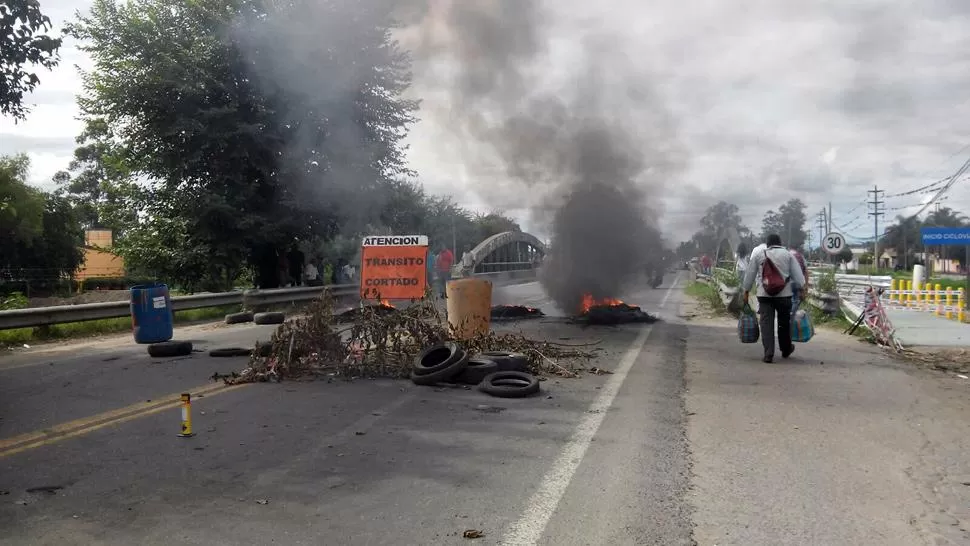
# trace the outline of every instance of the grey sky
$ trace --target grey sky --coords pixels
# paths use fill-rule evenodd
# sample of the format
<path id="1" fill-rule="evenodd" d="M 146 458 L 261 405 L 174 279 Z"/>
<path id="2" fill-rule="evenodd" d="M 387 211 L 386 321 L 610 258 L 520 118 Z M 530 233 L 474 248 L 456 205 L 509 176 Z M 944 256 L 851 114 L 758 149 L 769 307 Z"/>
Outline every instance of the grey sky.
<path id="1" fill-rule="evenodd" d="M 831 199 L 837 221 L 856 235 L 871 235 L 872 222 L 853 221 L 865 208 L 856 207 L 875 183 L 892 195 L 953 173 L 970 153 L 970 107 L 970 2 L 963 0 L 877 0 L 783 2 L 764 0 L 668 0 L 597 3 L 560 0 L 548 4 L 559 13 L 580 11 L 586 25 L 623 40 L 629 56 L 652 78 L 653 88 L 674 121 L 679 141 L 689 154 L 687 167 L 664 186 L 662 201 L 665 231 L 672 241 L 690 236 L 705 208 L 720 199 L 739 204 L 746 222 L 756 230 L 765 211 L 794 196 L 806 201 L 812 214 Z M 79 127 L 72 95 L 80 87 L 73 65 L 88 63 L 68 44 L 61 67 L 42 78 L 41 88 L 30 100 L 38 105 L 24 124 L 0 119 L 0 153 L 29 152 L 34 162 L 32 181 L 42 185 L 68 162 Z M 426 114 L 412 132 L 410 157 L 428 191 L 451 194 L 462 204 L 486 209 L 492 200 L 482 196 L 498 175 L 466 164 L 444 118 Z M 86 1 L 45 0 L 41 6 L 59 25 Z M 970 213 L 970 180 L 955 186 L 946 205 Z M 448 82 L 416 81 L 429 113 L 437 97 L 433 89 Z M 889 199 L 889 209 L 918 203 L 920 195 Z M 551 72 L 569 72 L 569 57 L 552 58 Z M 554 39 L 568 41 L 570 37 L 552 34 Z"/>

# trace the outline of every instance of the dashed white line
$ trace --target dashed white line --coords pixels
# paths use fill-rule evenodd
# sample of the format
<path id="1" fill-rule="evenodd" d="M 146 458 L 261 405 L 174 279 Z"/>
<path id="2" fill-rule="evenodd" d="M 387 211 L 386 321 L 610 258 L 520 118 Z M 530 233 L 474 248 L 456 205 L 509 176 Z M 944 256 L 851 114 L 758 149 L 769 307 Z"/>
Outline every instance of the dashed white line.
<path id="1" fill-rule="evenodd" d="M 621 360 L 617 368 L 602 389 L 599 395 L 590 406 L 561 453 L 541 482 L 537 490 L 530 499 L 520 517 L 507 531 L 501 542 L 506 545 L 534 545 L 541 539 L 550 520 L 583 459 L 587 450 L 630 371 L 640 354 L 652 329 L 651 325 L 642 329 Z M 667 291 L 660 305 L 661 309 L 665 306 L 680 277 L 679 273 Z"/>

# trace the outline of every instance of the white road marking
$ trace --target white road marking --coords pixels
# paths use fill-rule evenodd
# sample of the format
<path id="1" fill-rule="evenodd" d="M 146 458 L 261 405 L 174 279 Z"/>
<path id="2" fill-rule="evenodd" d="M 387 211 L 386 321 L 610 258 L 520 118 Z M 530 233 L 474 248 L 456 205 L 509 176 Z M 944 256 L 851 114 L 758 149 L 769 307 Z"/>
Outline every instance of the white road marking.
<path id="1" fill-rule="evenodd" d="M 674 280 L 670 287 L 668 288 L 666 293 L 661 303 L 660 304 L 660 308 L 664 308 L 673 290 L 677 285 L 679 281 L 680 277 L 680 272 L 678 271 L 677 275 Z"/>
<path id="2" fill-rule="evenodd" d="M 641 330 L 598 396 L 590 406 L 558 458 L 544 477 L 537 490 L 530 499 L 523 513 L 505 534 L 501 543 L 507 545 L 530 545 L 537 544 L 583 459 L 590 444 L 606 416 L 626 378 L 641 352 L 653 327 L 648 325 Z M 672 285 L 660 306 L 664 306 L 673 288 Z"/>

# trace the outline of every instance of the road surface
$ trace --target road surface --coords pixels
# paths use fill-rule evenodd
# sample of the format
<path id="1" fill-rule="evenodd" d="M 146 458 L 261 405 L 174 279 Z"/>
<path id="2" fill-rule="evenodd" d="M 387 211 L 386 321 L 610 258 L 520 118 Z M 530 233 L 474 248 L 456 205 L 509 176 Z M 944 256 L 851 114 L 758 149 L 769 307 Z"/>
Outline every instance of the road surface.
<path id="1" fill-rule="evenodd" d="M 502 326 L 566 343 L 600 342 L 595 366 L 614 373 L 544 381 L 542 395 L 522 400 L 501 400 L 474 391 L 426 388 L 399 381 L 284 382 L 227 389 L 206 381 L 213 372 L 242 368 L 245 359 L 214 359 L 204 355 L 155 362 L 125 338 L 0 356 L 0 544 L 409 545 L 451 544 L 870 545 L 968 544 L 970 537 L 970 381 L 894 361 L 875 349 L 824 330 L 789 361 L 761 364 L 758 346 L 740 346 L 731 320 L 708 317 L 682 294 L 684 279 L 670 274 L 661 289 L 635 291 L 624 298 L 664 317 L 658 324 L 585 329 L 554 317 Z M 269 337 L 270 327 L 249 326 L 180 328 L 200 349 L 247 344 Z M 170 397 L 184 390 L 206 393 L 193 404 L 196 437 L 179 439 L 179 412 Z M 499 297 L 554 310 L 536 283 L 504 288 Z M 482 532 L 482 539 L 462 538 L 468 529 Z"/>

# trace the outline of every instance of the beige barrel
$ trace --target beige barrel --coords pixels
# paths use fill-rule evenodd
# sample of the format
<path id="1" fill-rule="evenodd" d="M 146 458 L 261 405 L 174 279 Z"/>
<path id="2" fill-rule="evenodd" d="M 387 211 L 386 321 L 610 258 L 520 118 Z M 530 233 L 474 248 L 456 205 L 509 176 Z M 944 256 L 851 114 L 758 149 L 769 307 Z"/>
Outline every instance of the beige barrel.
<path id="1" fill-rule="evenodd" d="M 466 278 L 449 281 L 446 288 L 447 298 L 447 312 L 449 325 L 459 339 L 469 339 L 479 334 L 483 334 L 489 332 L 492 292 L 492 283 L 486 279 Z"/>

